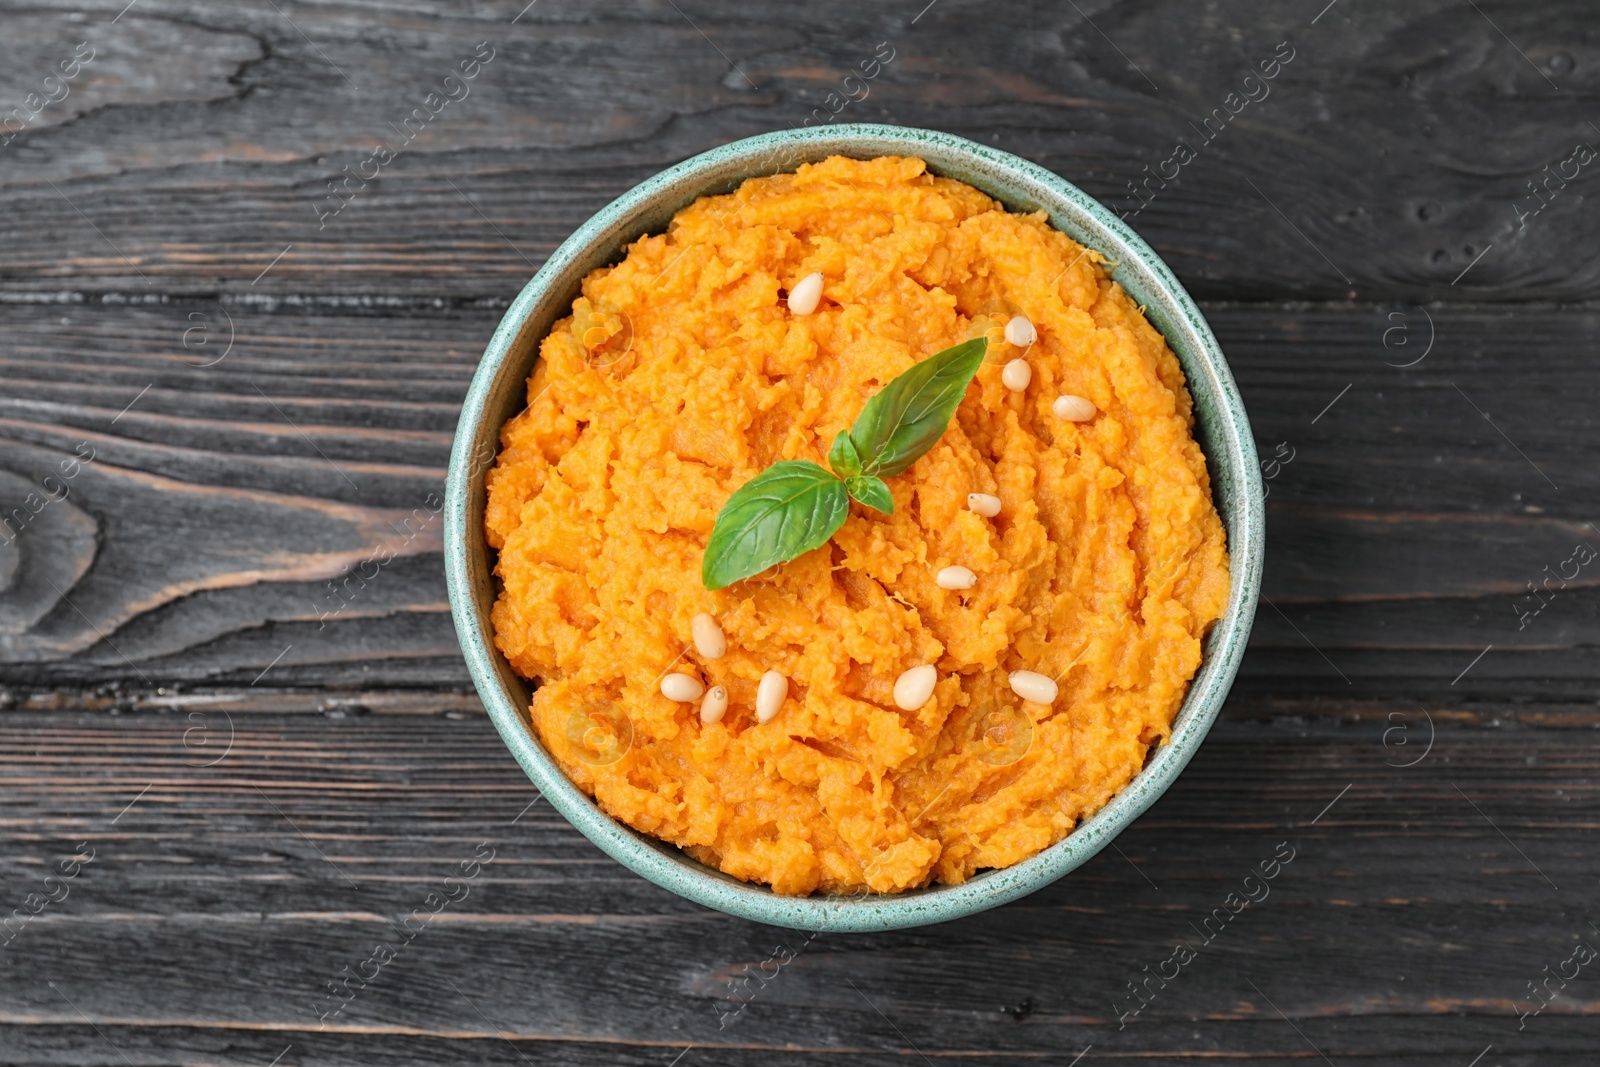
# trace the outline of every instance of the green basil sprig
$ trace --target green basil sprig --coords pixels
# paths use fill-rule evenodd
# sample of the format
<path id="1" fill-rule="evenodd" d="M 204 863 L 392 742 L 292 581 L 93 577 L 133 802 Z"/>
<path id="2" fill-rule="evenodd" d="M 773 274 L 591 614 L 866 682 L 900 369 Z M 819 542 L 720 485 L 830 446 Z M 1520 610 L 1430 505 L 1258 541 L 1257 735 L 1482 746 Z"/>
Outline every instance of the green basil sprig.
<path id="1" fill-rule="evenodd" d="M 918 362 L 870 398 L 850 430 L 837 434 L 827 457 L 833 473 L 810 461 L 782 461 L 771 466 L 734 492 L 718 515 L 702 561 L 702 582 L 708 590 L 718 589 L 823 545 L 844 524 L 851 498 L 885 514 L 893 514 L 893 497 L 883 478 L 901 474 L 940 440 L 983 359 L 988 342 L 980 336 Z"/>

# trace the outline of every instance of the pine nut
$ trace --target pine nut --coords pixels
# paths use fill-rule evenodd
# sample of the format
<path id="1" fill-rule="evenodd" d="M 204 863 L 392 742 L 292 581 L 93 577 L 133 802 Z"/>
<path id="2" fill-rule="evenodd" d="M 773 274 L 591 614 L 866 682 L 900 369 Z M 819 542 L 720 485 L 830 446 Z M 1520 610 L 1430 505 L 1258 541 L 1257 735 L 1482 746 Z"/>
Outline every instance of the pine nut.
<path id="1" fill-rule="evenodd" d="M 729 698 L 726 688 L 719 685 L 713 687 L 706 692 L 700 708 L 700 717 L 702 722 L 706 724 L 713 724 L 721 721 L 725 715 L 729 704 Z"/>
<path id="2" fill-rule="evenodd" d="M 1032 671 L 1019 670 L 1009 673 L 1009 685 L 1013 692 L 1026 701 L 1047 705 L 1052 704 L 1057 697 L 1059 689 L 1057 683 L 1049 677 Z"/>
<path id="3" fill-rule="evenodd" d="M 1019 358 L 1010 361 L 1004 365 L 1001 376 L 1002 382 L 1009 390 L 1016 392 L 1022 392 L 1026 390 L 1031 381 L 1032 375 L 1031 365 L 1024 359 Z"/>
<path id="4" fill-rule="evenodd" d="M 791 313 L 798 316 L 811 315 L 819 306 L 823 291 L 824 278 L 820 272 L 815 272 L 802 278 L 790 292 L 786 302 Z"/>
<path id="5" fill-rule="evenodd" d="M 943 568 L 938 573 L 936 577 L 936 583 L 940 588 L 948 590 L 963 590 L 972 588 L 976 584 L 977 576 L 973 571 L 965 567 L 957 565 Z"/>
<path id="6" fill-rule="evenodd" d="M 706 659 L 718 659 L 725 655 L 727 650 L 727 641 L 723 630 L 714 617 L 706 613 L 699 613 L 691 621 L 691 629 L 694 646 L 699 654 Z"/>
<path id="7" fill-rule="evenodd" d="M 1003 503 L 998 496 L 980 493 L 969 493 L 967 499 L 969 509 L 975 513 L 985 517 L 993 517 L 999 514 Z"/>
<path id="8" fill-rule="evenodd" d="M 660 691 L 668 699 L 681 702 L 691 702 L 699 699 L 705 691 L 703 683 L 693 676 L 682 673 L 671 673 L 664 677 L 660 684 Z"/>
<path id="9" fill-rule="evenodd" d="M 930 664 L 924 664 L 905 671 L 897 679 L 894 685 L 893 694 L 896 705 L 902 710 L 915 711 L 923 707 L 931 697 L 938 679 L 936 668 Z"/>
<path id="10" fill-rule="evenodd" d="M 787 698 L 789 683 L 787 677 L 775 670 L 768 670 L 763 675 L 758 685 L 756 705 L 758 723 L 764 724 L 776 717 Z"/>
<path id="11" fill-rule="evenodd" d="M 1075 422 L 1084 422 L 1093 419 L 1098 410 L 1092 401 L 1080 396 L 1066 394 L 1056 398 L 1052 405 L 1053 412 L 1062 419 Z"/>
<path id="12" fill-rule="evenodd" d="M 1010 319 L 1005 328 L 1005 339 L 1015 347 L 1025 348 L 1033 344 L 1037 337 L 1037 332 L 1034 326 L 1028 318 L 1019 314 Z"/>

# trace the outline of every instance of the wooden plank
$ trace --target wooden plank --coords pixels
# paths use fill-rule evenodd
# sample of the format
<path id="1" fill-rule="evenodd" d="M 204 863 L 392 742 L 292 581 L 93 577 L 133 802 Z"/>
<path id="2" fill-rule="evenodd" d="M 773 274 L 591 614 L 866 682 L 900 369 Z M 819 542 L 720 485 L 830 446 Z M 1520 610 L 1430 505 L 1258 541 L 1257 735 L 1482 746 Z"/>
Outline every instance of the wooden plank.
<path id="1" fill-rule="evenodd" d="M 1256 1066 L 1316 1059 L 1293 1027 L 1333 1059 L 1464 1064 L 1492 1042 L 1499 1062 L 1585 1063 L 1598 1004 L 1578 980 L 1519 1033 L 1516 1011 L 1532 1008 L 1525 985 L 1594 934 L 1585 923 L 1600 751 L 1588 732 L 1490 729 L 1440 723 L 1425 754 L 1420 717 L 1408 751 L 1385 724 L 1221 724 L 1170 793 L 1107 851 L 1067 879 L 1009 907 L 941 926 L 879 935 L 805 935 L 742 923 L 690 905 L 638 879 L 596 851 L 536 797 L 484 718 L 249 716 L 215 766 L 179 717 L 13 713 L 0 740 L 0 829 L 9 909 L 84 841 L 94 852 L 61 899 L 24 926 L 0 953 L 0 1046 L 12 1062 L 117 1063 L 111 1044 L 140 1063 L 209 1058 L 264 1063 L 293 1043 L 292 1063 L 338 1062 L 363 1042 L 399 1058 L 530 1057 L 542 1063 L 666 1063 L 691 1043 L 697 1062 L 889 1063 L 922 1053 L 999 1062 L 1064 1062 L 1091 1043 L 1090 1062 L 1132 1057 L 1173 1063 L 1224 1056 Z M 460 897 L 419 930 L 347 1007 L 318 1031 L 318 992 L 347 965 L 356 966 L 483 843 L 494 852 Z M 1287 841 L 1293 852 L 1260 899 L 1203 939 L 1191 931 Z M 1126 985 L 1169 957 L 1178 938 L 1198 946 L 1196 957 L 1135 1016 Z M 727 981 L 766 962 L 780 945 L 797 954 L 740 1009 Z"/>
<path id="2" fill-rule="evenodd" d="M 1577 978 L 1537 1017 L 1528 990 L 1590 936 L 1590 840 L 1597 826 L 1595 664 L 1600 596 L 1592 569 L 1544 584 L 1592 531 L 1597 429 L 1588 399 L 1597 278 L 1584 168 L 1532 190 L 1599 133 L 1586 109 L 1588 8 L 1428 1 L 1402 7 L 1152 3 L 715 6 L 696 3 L 302 3 L 209 7 L 172 0 L 96 0 L 71 13 L 0 1 L 0 121 L 84 42 L 95 58 L 0 151 L 0 516 L 90 449 L 65 494 L 0 542 L 0 1064 L 462 1062 L 644 1065 L 1191 1062 L 1589 1065 L 1598 1001 Z M 1184 138 L 1198 153 L 1130 220 L 1201 300 L 1232 361 L 1272 476 L 1267 597 L 1223 721 L 1176 786 L 1108 852 L 1030 899 L 954 924 L 881 935 L 801 935 L 729 920 L 654 888 L 599 853 L 540 802 L 477 707 L 448 621 L 432 512 L 460 400 L 493 324 L 531 273 L 584 218 L 645 177 L 709 146 L 802 122 L 881 41 L 896 54 L 839 118 L 944 128 L 1041 162 L 1118 210 Z M 318 1029 L 326 983 L 365 959 L 482 841 L 496 857 L 348 1006 Z M 1158 967 L 1282 840 L 1297 850 L 1270 888 L 1133 1016 L 1127 983 Z M 328 192 L 483 40 L 495 58 L 334 216 Z M 96 851 L 62 898 L 11 935 L 3 922 L 81 842 Z M 1294 46 L 1265 99 L 1214 113 L 1282 40 Z M 331 588 L 385 547 L 397 556 L 338 596 Z M 771 967 L 779 944 L 797 953 L 770 981 L 729 986 Z"/>
<path id="3" fill-rule="evenodd" d="M 435 506 L 461 394 L 500 309 L 494 306 L 410 307 L 349 313 L 336 307 L 259 309 L 211 299 L 134 307 L 96 300 L 75 306 L 8 305 L 7 392 L 0 400 L 0 514 L 10 513 L 75 455 L 94 452 L 63 498 L 0 550 L 0 584 L 9 573 L 19 592 L 2 600 L 0 683 L 31 690 L 91 683 L 116 683 L 148 698 L 161 685 L 247 686 L 271 666 L 259 685 L 468 688 L 445 605 Z M 1262 455 L 1289 457 L 1271 470 L 1266 596 L 1237 693 L 1246 715 L 1273 699 L 1383 700 L 1402 695 L 1429 703 L 1522 704 L 1538 685 L 1544 699 L 1588 708 L 1596 675 L 1588 649 L 1600 638 L 1596 570 L 1568 563 L 1578 542 L 1590 539 L 1600 430 L 1585 392 L 1588 342 L 1600 325 L 1593 310 L 1354 304 L 1293 309 L 1226 304 L 1206 308 L 1244 392 Z M 220 331 L 232 307 L 235 348 L 211 367 L 180 340 L 192 313 Z M 387 546 L 399 559 L 362 566 Z M 1458 680 L 1480 651 L 1494 650 Z"/>
<path id="4" fill-rule="evenodd" d="M 354 293 L 447 298 L 509 292 L 588 214 L 655 170 L 734 138 L 798 125 L 850 94 L 868 93 L 837 117 L 943 128 L 1038 160 L 1124 213 L 1138 206 L 1132 183 L 1154 181 L 1134 223 L 1199 296 L 1220 299 L 1387 297 L 1409 300 L 1593 299 L 1600 274 L 1581 203 L 1593 170 L 1562 163 L 1593 137 L 1574 43 L 1588 31 L 1583 6 L 1462 5 L 1436 0 L 1378 11 L 1220 3 L 1199 13 L 1177 0 L 1138 5 L 1011 3 L 999 19 L 979 4 L 868 6 L 833 1 L 735 19 L 703 5 L 478 3 L 463 11 L 428 4 L 340 3 L 195 8 L 178 0 L 146 0 L 114 22 L 120 0 L 97 0 L 76 23 L 7 4 L 3 99 L 21 101 L 82 39 L 99 50 L 68 95 L 3 148 L 0 288 L 38 292 Z M 402 122 L 484 40 L 496 51 L 473 81 L 405 142 Z M 380 140 L 399 152 L 329 221 L 328 183 L 361 170 Z M 864 87 L 843 83 L 882 41 L 895 55 Z M 1269 83 L 1244 83 L 1247 74 L 1292 53 Z M 1189 164 L 1170 163 L 1181 140 L 1196 154 Z"/>

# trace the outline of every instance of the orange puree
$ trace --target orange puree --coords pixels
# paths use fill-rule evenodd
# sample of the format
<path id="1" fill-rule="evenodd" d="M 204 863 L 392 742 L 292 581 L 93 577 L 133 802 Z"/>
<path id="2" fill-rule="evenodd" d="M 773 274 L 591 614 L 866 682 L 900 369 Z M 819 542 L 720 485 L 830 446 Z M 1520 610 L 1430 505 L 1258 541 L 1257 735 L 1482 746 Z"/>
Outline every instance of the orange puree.
<path id="1" fill-rule="evenodd" d="M 1228 557 L 1181 369 L 1169 348 L 1092 253 L 1033 215 L 1013 214 L 973 187 L 927 174 L 921 159 L 829 160 L 689 205 L 662 235 L 639 239 L 619 264 L 589 274 L 569 316 L 543 341 L 524 411 L 504 426 L 499 464 L 488 474 L 487 533 L 503 588 L 492 613 L 497 645 L 521 674 L 537 681 L 531 726 L 568 775 L 612 816 L 734 876 L 787 893 L 900 890 L 1015 864 L 1061 839 L 1126 785 L 1170 728 L 1228 592 Z M 829 444 L 880 387 L 919 360 L 984 331 L 992 348 L 942 441 L 891 484 L 892 518 L 857 505 L 829 545 L 714 593 L 701 585 L 701 557 L 719 510 L 733 491 L 778 459 L 825 461 Z M 659 691 L 669 669 L 727 688 L 731 706 L 717 724 Z M 891 692 L 900 673 L 929 662 L 939 671 L 933 698 L 915 713 L 898 710 Z M 756 684 L 769 668 L 789 678 L 788 701 L 768 724 L 756 723 Z M 1053 705 L 1022 703 L 1006 681 L 1019 668 L 1060 680 Z M 691 644 L 691 618 L 713 614 L 727 635 L 727 654 L 707 662 Z M 822 306 L 803 318 L 788 311 L 784 294 L 812 271 L 826 276 Z M 1063 393 L 1089 398 L 1098 412 L 1081 424 L 1054 415 L 1050 404 Z M 1004 341 L 1002 328 L 1015 313 L 1030 318 L 1038 338 L 1025 352 Z M 1024 355 L 1033 371 L 1025 393 L 1005 388 L 1001 366 Z M 977 573 L 971 590 L 941 590 L 934 575 L 954 564 Z M 966 506 L 973 491 L 1000 497 L 1000 515 L 986 519 Z"/>

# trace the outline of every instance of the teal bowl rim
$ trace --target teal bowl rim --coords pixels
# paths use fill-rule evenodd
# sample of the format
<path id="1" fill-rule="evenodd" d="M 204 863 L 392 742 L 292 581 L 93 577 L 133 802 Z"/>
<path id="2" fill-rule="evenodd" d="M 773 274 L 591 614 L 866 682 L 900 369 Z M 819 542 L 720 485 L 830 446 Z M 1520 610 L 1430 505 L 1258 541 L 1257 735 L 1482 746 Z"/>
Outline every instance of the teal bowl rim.
<path id="1" fill-rule="evenodd" d="M 1222 352 L 1197 306 L 1156 253 L 1114 214 L 1058 175 L 1017 156 L 948 133 L 876 124 L 843 124 L 770 133 L 734 142 L 693 157 L 641 183 L 595 214 L 558 247 L 509 307 L 488 345 L 466 395 L 448 468 L 444 523 L 445 568 L 452 615 L 472 679 L 502 740 L 545 799 L 594 844 L 635 873 L 684 898 L 732 915 L 776 926 L 819 931 L 881 931 L 950 920 L 1008 903 L 1048 885 L 1093 857 L 1159 797 L 1183 769 L 1215 721 L 1244 653 L 1259 594 L 1265 534 L 1264 493 L 1248 417 Z M 673 213 L 702 195 L 729 191 L 745 178 L 787 169 L 834 154 L 865 158 L 887 155 L 919 155 L 933 172 L 966 181 L 1018 211 L 1046 210 L 1053 225 L 1116 264 L 1112 275 L 1134 297 L 1181 361 L 1194 400 L 1197 438 L 1206 454 L 1214 499 L 1227 530 L 1232 579 L 1227 608 L 1206 639 L 1202 661 L 1166 743 L 1154 751 L 1139 776 L 1060 842 L 1009 868 L 984 871 L 960 885 L 931 887 L 894 895 L 785 897 L 704 866 L 677 849 L 614 820 L 578 789 L 537 741 L 525 715 L 527 688 L 493 646 L 489 621 L 493 590 L 483 526 L 483 475 L 496 453 L 504 419 L 525 407 L 526 385 L 540 338 L 568 311 L 584 273 L 619 258 L 625 245 L 645 233 L 660 233 Z"/>

